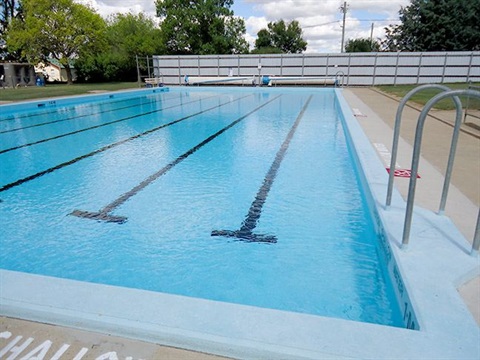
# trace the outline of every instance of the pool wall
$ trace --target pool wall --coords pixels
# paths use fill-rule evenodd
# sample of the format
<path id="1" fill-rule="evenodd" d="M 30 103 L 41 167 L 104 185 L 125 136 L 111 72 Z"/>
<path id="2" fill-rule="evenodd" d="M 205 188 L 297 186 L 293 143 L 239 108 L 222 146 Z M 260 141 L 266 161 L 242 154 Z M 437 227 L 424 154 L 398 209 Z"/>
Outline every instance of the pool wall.
<path id="1" fill-rule="evenodd" d="M 419 326 L 412 303 L 408 294 L 408 287 L 403 279 L 397 263 L 396 257 L 390 245 L 381 219 L 378 210 L 382 206 L 379 200 L 376 202 L 369 185 L 374 179 L 386 177 L 386 171 L 377 158 L 370 157 L 372 154 L 365 153 L 363 157 L 359 157 L 355 147 L 352 132 L 355 134 L 355 141 L 369 143 L 368 139 L 359 126 L 358 122 L 347 113 L 348 104 L 344 103 L 343 97 L 338 92 L 335 98 L 337 108 L 339 109 L 338 113 L 341 120 L 352 160 L 356 167 L 356 173 L 368 205 L 369 210 L 377 232 L 379 241 L 377 247 L 380 261 L 382 261 L 382 269 L 386 270 L 385 276 L 393 288 L 402 314 L 405 327 L 412 330 L 419 330 Z M 368 175 L 363 169 L 369 169 Z"/>
<path id="2" fill-rule="evenodd" d="M 405 203 L 399 194 L 395 191 L 391 209 L 386 211 L 383 204 L 388 177 L 377 155 L 353 115 L 340 90 L 335 90 L 346 126 L 349 140 L 355 149 L 354 155 L 363 171 L 361 176 L 368 184 L 370 201 L 375 205 L 377 225 L 386 232 L 381 244 L 386 258 L 391 257 L 402 275 L 402 283 L 408 293 L 409 305 L 415 309 L 414 318 L 419 331 L 303 314 L 239 305 L 174 295 L 81 282 L 4 270 L 0 270 L 0 314 L 7 316 L 101 332 L 173 346 L 238 358 L 339 359 L 366 358 L 385 358 L 408 359 L 417 358 L 476 359 L 480 356 L 479 329 L 455 288 L 461 281 L 478 273 L 478 259 L 468 255 L 469 244 L 448 219 L 422 209 L 416 209 L 411 244 L 407 252 L 399 248 L 405 208 Z"/>

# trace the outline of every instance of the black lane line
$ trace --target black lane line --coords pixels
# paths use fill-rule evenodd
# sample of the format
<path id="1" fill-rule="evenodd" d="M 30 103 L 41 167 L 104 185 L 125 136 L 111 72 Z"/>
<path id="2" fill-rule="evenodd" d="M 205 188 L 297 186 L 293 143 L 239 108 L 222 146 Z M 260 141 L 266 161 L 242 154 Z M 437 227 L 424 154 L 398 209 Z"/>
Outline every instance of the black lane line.
<path id="1" fill-rule="evenodd" d="M 276 156 L 272 164 L 263 181 L 262 185 L 258 191 L 255 199 L 252 203 L 248 213 L 239 230 L 214 230 L 211 232 L 211 236 L 233 237 L 240 241 L 251 242 L 276 243 L 277 239 L 275 235 L 255 234 L 253 232 L 261 216 L 262 208 L 267 198 L 269 192 L 274 181 L 282 161 L 289 146 L 291 140 L 313 96 L 310 96 L 306 102 L 276 155 Z"/>
<path id="2" fill-rule="evenodd" d="M 75 210 L 69 215 L 72 215 L 98 221 L 113 222 L 120 224 L 125 223 L 128 217 L 111 215 L 110 213 L 140 191 L 146 187 L 151 183 L 166 173 L 179 163 L 187 158 L 201 148 L 228 130 L 242 121 L 249 116 L 267 105 L 280 97 L 282 95 L 279 95 L 268 101 L 232 122 L 228 125 L 207 138 L 168 164 L 158 171 L 151 175 L 129 191 L 125 193 L 102 209 L 97 212 L 92 212 L 79 210 Z"/>
<path id="3" fill-rule="evenodd" d="M 204 100 L 215 96 L 213 95 L 203 99 L 198 99 L 188 102 L 174 105 L 135 115 L 120 119 L 89 127 L 79 130 L 63 134 L 29 143 L 10 148 L 5 149 L 0 151 L 0 155 L 1 154 L 38 144 L 65 137 L 105 126 L 133 119 L 139 117 L 151 114 L 165 110 L 185 105 L 195 102 Z"/>
<path id="4" fill-rule="evenodd" d="M 42 123 L 25 126 L 7 130 L 0 131 L 0 134 L 3 134 L 18 131 L 35 127 L 43 126 L 62 122 L 86 117 L 93 116 L 108 112 L 113 112 L 139 106 L 152 103 L 150 102 L 142 102 L 135 104 L 126 106 L 118 108 L 102 110 L 103 111 L 96 112 L 89 114 L 80 115 L 67 118 L 50 121 Z M 158 102 L 158 99 L 153 102 Z M 172 98 L 177 100 L 178 98 Z"/>
<path id="5" fill-rule="evenodd" d="M 242 97 L 214 106 L 198 112 L 175 120 L 125 139 L 105 146 L 96 150 L 50 168 L 31 175 L 0 187 L 0 193 L 7 190 L 52 172 L 73 164 L 79 161 L 110 149 L 117 146 L 128 142 L 146 135 L 157 131 L 161 129 L 175 124 L 196 116 L 206 112 L 245 98 L 252 95 L 247 95 Z"/>
<path id="6" fill-rule="evenodd" d="M 71 105 L 61 106 L 56 106 L 52 109 L 53 108 L 46 108 L 50 110 L 46 112 L 45 108 L 38 108 L 32 109 L 32 111 L 25 114 L 19 115 L 15 117 L 11 117 L 2 119 L 0 119 L 0 122 L 6 121 L 10 121 L 24 119 L 38 116 L 42 116 L 50 114 L 57 113 L 59 108 L 66 109 L 70 109 L 75 107 L 72 103 Z M 150 94 L 146 94 L 142 96 L 136 96 L 132 98 L 122 99 L 115 98 L 114 100 L 108 99 L 103 98 L 98 101 L 94 101 L 86 104 L 90 105 L 95 104 L 113 104 L 119 102 L 125 102 L 131 100 L 135 100 L 149 96 Z M 49 99 L 44 99 L 44 103 L 50 101 Z M 159 92 L 155 94 L 161 94 Z M 31 113 L 35 111 L 39 112 Z M 167 92 L 161 92 L 164 93 L 169 93 Z"/>

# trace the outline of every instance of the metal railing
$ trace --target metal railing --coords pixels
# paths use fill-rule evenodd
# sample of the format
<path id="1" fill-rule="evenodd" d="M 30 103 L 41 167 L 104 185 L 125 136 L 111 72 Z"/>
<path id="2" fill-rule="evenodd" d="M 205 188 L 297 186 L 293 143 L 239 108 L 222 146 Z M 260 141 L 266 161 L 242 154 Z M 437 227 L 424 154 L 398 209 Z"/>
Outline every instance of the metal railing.
<path id="1" fill-rule="evenodd" d="M 444 91 L 451 91 L 450 87 L 438 84 L 425 84 L 417 87 L 413 89 L 402 98 L 397 109 L 394 127 L 394 132 L 391 153 L 391 159 L 387 191 L 386 204 L 387 208 L 391 205 L 391 201 L 393 188 L 395 167 L 398 151 L 398 145 L 400 134 L 400 130 L 403 110 L 409 99 L 418 92 L 428 89 L 438 89 Z M 454 130 L 454 134 L 451 147 L 456 146 L 456 141 L 454 145 L 454 139 L 457 139 L 462 115 L 462 105 L 458 97 L 454 97 L 454 100 L 456 108 L 456 120 Z M 451 152 L 448 164 L 453 167 L 453 157 Z M 444 205 L 441 206 L 439 211 L 444 211 Z M 446 180 L 443 187 L 447 184 L 446 191 L 448 191 L 448 185 Z M 446 194 L 442 194 L 442 199 L 447 196 Z M 447 172 L 452 170 L 447 167 Z M 448 177 L 448 183 L 450 178 Z M 440 202 L 444 204 L 443 201 Z"/>
<path id="2" fill-rule="evenodd" d="M 341 71 L 337 71 L 335 75 L 335 86 L 339 86 L 342 87 L 344 86 L 344 82 L 345 74 L 344 72 L 340 70 Z M 340 81 L 338 80 L 341 79 Z"/>
<path id="3" fill-rule="evenodd" d="M 420 113 L 417 123 L 412 160 L 410 181 L 409 185 L 405 218 L 402 240 L 402 249 L 407 247 L 409 240 L 410 232 L 413 213 L 413 209 L 421 146 L 424 124 L 427 116 L 429 112 L 436 103 L 448 97 L 452 97 L 456 106 L 456 117 L 445 178 L 438 214 L 443 214 L 446 203 L 458 138 L 460 128 L 462 121 L 462 107 L 458 96 L 468 96 L 475 97 L 480 99 L 480 92 L 473 90 L 457 90 L 453 91 L 446 88 L 444 92 L 438 94 L 428 101 Z M 391 180 L 396 159 L 401 115 L 401 111 L 409 97 L 420 90 L 431 87 L 438 87 L 438 85 L 418 87 L 407 94 L 400 104 L 397 113 L 394 136 L 394 145 L 392 145 L 392 156 L 387 195 L 387 209 L 391 202 L 391 194 L 393 186 L 393 179 Z M 471 254 L 477 254 L 480 246 L 480 213 L 479 211 Z M 395 150 L 395 157 L 393 154 Z"/>
<path id="4" fill-rule="evenodd" d="M 470 116 L 479 119 L 479 116 L 474 114 L 469 111 L 473 109 L 470 108 L 471 104 L 471 102 L 469 97 L 467 97 L 465 108 L 464 121 L 465 122 L 467 121 L 467 117 Z M 470 80 L 468 88 L 470 90 L 476 90 L 480 91 L 480 86 L 474 85 L 473 85 Z"/>

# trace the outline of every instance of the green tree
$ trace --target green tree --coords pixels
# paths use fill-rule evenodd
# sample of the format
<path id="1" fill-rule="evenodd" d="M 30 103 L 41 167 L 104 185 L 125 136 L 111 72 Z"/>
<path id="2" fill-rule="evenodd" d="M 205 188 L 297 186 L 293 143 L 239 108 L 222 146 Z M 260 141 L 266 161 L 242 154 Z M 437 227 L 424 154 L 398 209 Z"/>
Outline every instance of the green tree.
<path id="1" fill-rule="evenodd" d="M 171 54 L 232 54 L 248 52 L 248 44 L 243 37 L 246 31 L 244 19 L 235 17 L 230 9 L 234 0 L 199 0 L 195 1 L 185 0 L 156 0 L 157 15 L 162 19 L 161 28 L 165 41 L 167 52 Z"/>
<path id="2" fill-rule="evenodd" d="M 22 0 L 24 20 L 14 19 L 7 33 L 7 44 L 14 49 L 21 49 L 22 53 L 31 62 L 45 61 L 49 57 L 56 59 L 65 67 L 68 85 L 72 83 L 71 62 L 86 53 L 94 53 L 103 50 L 105 31 L 105 22 L 100 16 L 87 6 L 75 3 L 71 0 Z"/>
<path id="3" fill-rule="evenodd" d="M 123 81 L 135 81 L 137 77 L 136 63 L 135 56 L 142 57 L 165 53 L 165 49 L 160 29 L 155 24 L 153 20 L 144 13 L 134 14 L 121 14 L 117 13 L 109 18 L 107 22 L 106 35 L 107 45 L 102 53 L 83 56 L 79 58 L 76 64 L 77 72 L 81 81 L 113 81 L 121 79 Z"/>
<path id="4" fill-rule="evenodd" d="M 386 39 L 383 43 L 384 48 L 389 51 L 463 51 L 480 50 L 480 0 L 411 0 L 411 4 L 399 10 L 401 25 L 392 25 L 386 29 Z"/>
<path id="5" fill-rule="evenodd" d="M 303 33 L 298 21 L 294 20 L 287 24 L 283 19 L 277 22 L 271 22 L 267 25 L 267 29 L 261 29 L 257 34 L 257 38 L 255 42 L 255 46 L 254 53 L 269 53 L 276 52 L 272 49 L 278 49 L 282 53 L 300 53 L 306 50 L 307 42 L 303 39 L 302 34 Z"/>
<path id="6" fill-rule="evenodd" d="M 20 18 L 22 17 L 22 9 L 18 1 L 12 0 L 0 0 L 0 59 L 5 60 L 14 60 L 21 61 L 21 56 L 19 52 L 14 52 L 9 50 L 7 46 L 6 39 L 6 34 L 10 24 L 13 19 L 17 17 Z"/>
<path id="7" fill-rule="evenodd" d="M 376 52 L 380 51 L 380 44 L 376 41 L 371 41 L 370 39 L 364 38 L 360 38 L 356 39 L 349 39 L 346 43 L 345 48 L 345 52 L 349 53 L 350 52 Z"/>

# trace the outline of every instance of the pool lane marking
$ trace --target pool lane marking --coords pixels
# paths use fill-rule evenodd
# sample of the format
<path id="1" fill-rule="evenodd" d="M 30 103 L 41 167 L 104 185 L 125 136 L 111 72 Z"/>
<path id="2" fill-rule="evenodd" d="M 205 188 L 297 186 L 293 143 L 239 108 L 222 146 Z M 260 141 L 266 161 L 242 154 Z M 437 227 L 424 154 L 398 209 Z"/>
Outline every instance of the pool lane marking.
<path id="1" fill-rule="evenodd" d="M 265 203 L 270 190 L 273 184 L 279 168 L 285 156 L 286 152 L 298 126 L 312 98 L 312 95 L 310 95 L 295 121 L 276 155 L 274 160 L 261 185 L 244 221 L 239 230 L 214 230 L 211 232 L 211 236 L 233 237 L 241 241 L 250 242 L 275 243 L 278 241 L 275 235 L 255 234 L 253 232 L 256 227 L 261 216 L 263 206 Z"/>
<path id="2" fill-rule="evenodd" d="M 119 224 L 125 223 L 128 217 L 111 215 L 110 213 L 140 191 L 166 173 L 178 164 L 207 144 L 254 113 L 280 97 L 282 95 L 279 95 L 257 107 L 246 114 L 235 120 L 225 127 L 216 132 L 187 151 L 147 178 L 129 191 L 125 193 L 109 204 L 97 212 L 92 212 L 80 210 L 75 210 L 70 214 L 75 216 L 93 220 L 118 223 Z"/>
<path id="3" fill-rule="evenodd" d="M 22 127 L 0 131 L 0 134 L 3 134 L 23 130 L 35 127 L 43 126 L 57 123 L 71 120 L 78 119 L 86 117 L 93 116 L 108 112 L 113 112 L 121 110 L 124 110 L 128 108 L 140 106 L 148 104 L 151 104 L 151 102 L 142 102 L 135 104 L 126 106 L 118 108 L 110 109 L 103 110 L 98 112 L 94 112 L 90 114 L 85 114 L 71 117 L 62 119 L 55 120 L 37 124 L 30 125 Z M 179 99 L 178 98 L 173 98 L 165 99 L 165 100 L 175 99 Z M 160 100 L 155 100 L 154 103 L 158 102 Z"/>
<path id="4" fill-rule="evenodd" d="M 31 111 L 24 114 L 2 119 L 0 119 L 0 122 L 7 121 L 11 121 L 24 119 L 38 116 L 42 116 L 50 114 L 57 113 L 59 108 L 66 109 L 71 109 L 76 107 L 76 105 L 82 105 L 82 103 L 74 105 L 56 106 L 52 108 L 46 108 L 50 110 L 48 111 L 44 108 L 36 108 L 31 110 Z M 87 103 L 88 107 L 92 107 L 89 105 L 102 104 L 102 105 L 109 104 L 113 104 L 119 102 L 124 102 L 132 100 L 136 100 L 153 95 L 151 94 L 147 94 L 143 95 L 136 96 L 128 99 L 123 98 L 105 99 L 101 99 L 98 101 L 94 101 Z M 169 92 L 158 92 L 157 94 L 163 93 L 165 94 Z M 44 100 L 47 102 L 50 100 L 46 99 Z"/>
<path id="5" fill-rule="evenodd" d="M 0 154 L 6 153 L 12 151 L 31 146 L 54 140 L 87 131 L 95 129 L 117 123 L 148 115 L 159 112 L 169 109 L 181 106 L 211 98 L 215 96 L 213 94 L 212 96 L 205 98 L 193 100 L 189 102 L 174 105 L 167 107 L 165 107 L 147 112 L 130 116 L 128 117 L 116 120 L 93 126 L 71 132 L 55 136 L 50 138 L 44 139 L 29 143 L 2 150 L 0 150 Z"/>
<path id="6" fill-rule="evenodd" d="M 79 161 L 90 157 L 110 149 L 117 146 L 149 134 L 157 131 L 161 129 L 175 124 L 196 116 L 209 111 L 231 103 L 237 101 L 241 100 L 252 95 L 247 95 L 242 97 L 214 106 L 198 112 L 175 120 L 143 132 L 133 136 L 105 146 L 96 150 L 50 168 L 36 173 L 21 179 L 15 181 L 0 187 L 0 192 L 2 192 L 47 174 L 73 164 Z"/>

